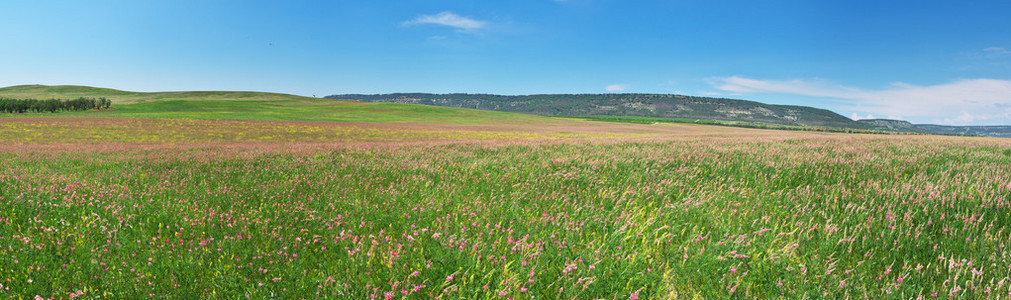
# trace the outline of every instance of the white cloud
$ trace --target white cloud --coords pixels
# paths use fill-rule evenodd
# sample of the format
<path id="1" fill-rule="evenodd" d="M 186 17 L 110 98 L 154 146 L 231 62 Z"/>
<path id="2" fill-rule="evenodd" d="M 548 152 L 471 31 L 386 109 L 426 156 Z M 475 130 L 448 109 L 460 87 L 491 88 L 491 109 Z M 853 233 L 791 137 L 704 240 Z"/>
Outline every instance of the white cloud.
<path id="1" fill-rule="evenodd" d="M 875 119 L 875 117 L 873 115 L 869 114 L 865 116 L 861 116 L 856 113 L 852 113 L 851 117 L 850 118 L 854 120 L 871 119 Z"/>
<path id="2" fill-rule="evenodd" d="M 943 122 L 945 124 L 962 124 L 969 123 L 973 122 L 976 118 L 971 114 L 965 111 L 962 111 L 957 117 L 953 118 L 945 118 Z"/>
<path id="3" fill-rule="evenodd" d="M 845 87 L 815 80 L 811 81 L 800 80 L 778 81 L 761 80 L 732 76 L 733 77 L 717 78 L 710 80 L 710 84 L 721 90 L 737 93 L 782 93 L 824 97 L 843 98 L 841 95 L 851 95 L 861 92 L 857 89 Z"/>
<path id="4" fill-rule="evenodd" d="M 484 28 L 487 24 L 487 22 L 461 16 L 451 12 L 446 11 L 433 15 L 421 15 L 411 20 L 403 22 L 403 25 L 407 26 L 411 25 L 428 24 L 445 26 L 455 28 L 462 32 L 472 32 Z"/>
<path id="5" fill-rule="evenodd" d="M 1011 112 L 1011 80 L 985 79 L 965 79 L 939 85 L 921 86 L 895 82 L 891 87 L 878 90 L 867 90 L 830 83 L 818 80 L 790 80 L 782 81 L 753 79 L 734 76 L 730 77 L 712 79 L 709 83 L 720 90 L 738 93 L 779 93 L 838 99 L 848 103 L 838 109 L 883 115 L 887 115 L 891 118 L 913 117 L 922 119 L 943 120 L 952 124 L 993 121 L 1008 117 Z"/>
<path id="6" fill-rule="evenodd" d="M 862 116 L 855 112 L 851 114 L 850 118 L 854 120 L 873 119 L 880 119 L 871 114 L 867 114 L 866 116 Z M 903 120 L 903 117 L 894 115 L 889 115 L 883 119 L 896 120 Z"/>
<path id="7" fill-rule="evenodd" d="M 627 90 L 628 86 L 625 84 L 613 84 L 605 87 L 605 90 L 609 92 L 618 92 Z"/>

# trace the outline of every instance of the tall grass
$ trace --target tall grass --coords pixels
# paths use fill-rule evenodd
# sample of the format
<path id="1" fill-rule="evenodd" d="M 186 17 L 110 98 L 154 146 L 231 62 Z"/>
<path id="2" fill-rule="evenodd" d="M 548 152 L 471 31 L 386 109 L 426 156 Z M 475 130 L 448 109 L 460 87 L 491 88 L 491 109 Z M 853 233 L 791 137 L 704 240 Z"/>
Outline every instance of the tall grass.
<path id="1" fill-rule="evenodd" d="M 0 297 L 87 298 L 180 298 L 241 297 L 381 299 L 475 298 L 626 299 L 704 298 L 1011 298 L 1011 259 L 1004 248 L 1011 238 L 1009 143 L 997 140 L 956 138 L 827 136 L 796 139 L 760 138 L 698 138 L 650 142 L 489 145 L 396 146 L 265 153 L 232 148 L 95 151 L 6 151 L 0 157 Z"/>

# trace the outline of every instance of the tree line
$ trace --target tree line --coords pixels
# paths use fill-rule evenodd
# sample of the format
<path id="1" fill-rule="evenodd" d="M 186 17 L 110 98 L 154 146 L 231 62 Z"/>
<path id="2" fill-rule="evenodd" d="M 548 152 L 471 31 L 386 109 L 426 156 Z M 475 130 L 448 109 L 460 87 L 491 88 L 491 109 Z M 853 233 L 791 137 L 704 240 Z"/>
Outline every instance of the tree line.
<path id="1" fill-rule="evenodd" d="M 111 106 L 112 101 L 104 97 L 96 98 L 81 97 L 74 99 L 48 99 L 44 100 L 5 98 L 0 97 L 0 113 L 18 113 L 35 112 L 37 113 L 48 112 L 52 113 L 70 111 L 80 111 L 94 109 L 107 109 Z"/>

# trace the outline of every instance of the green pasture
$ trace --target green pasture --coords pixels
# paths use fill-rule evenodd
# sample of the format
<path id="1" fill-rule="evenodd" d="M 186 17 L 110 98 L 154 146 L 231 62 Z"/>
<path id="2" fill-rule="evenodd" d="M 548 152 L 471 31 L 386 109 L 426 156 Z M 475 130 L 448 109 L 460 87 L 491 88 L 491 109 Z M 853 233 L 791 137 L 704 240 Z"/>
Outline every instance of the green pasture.
<path id="1" fill-rule="evenodd" d="M 115 103 L 111 110 L 48 114 L 24 114 L 16 116 L 99 117 L 116 117 L 170 119 L 242 120 L 298 121 L 355 122 L 381 123 L 396 122 L 434 124 L 500 124 L 513 125 L 549 122 L 569 124 L 569 120 L 522 114 L 469 109 L 390 103 L 365 103 L 281 94 L 254 92 L 157 92 L 153 93 L 129 92 L 110 89 L 75 86 L 16 86 L 0 89 L 0 96 L 38 99 L 88 97 L 107 97 Z M 7 114 L 3 117 L 15 116 Z"/>

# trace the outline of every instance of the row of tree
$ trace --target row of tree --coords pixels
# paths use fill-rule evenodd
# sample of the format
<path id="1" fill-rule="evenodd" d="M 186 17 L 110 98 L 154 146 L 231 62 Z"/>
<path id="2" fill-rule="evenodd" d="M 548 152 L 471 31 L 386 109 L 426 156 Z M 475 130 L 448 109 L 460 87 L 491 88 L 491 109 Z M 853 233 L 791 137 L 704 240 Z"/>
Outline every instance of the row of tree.
<path id="1" fill-rule="evenodd" d="M 45 100 L 5 98 L 0 97 L 0 113 L 19 113 L 34 112 L 38 113 L 47 112 L 51 113 L 69 111 L 80 111 L 94 109 L 108 109 L 113 102 L 105 97 L 97 98 L 80 97 L 75 99 L 49 99 Z"/>

